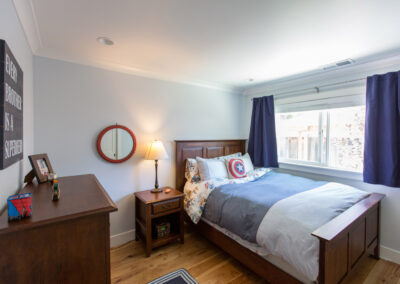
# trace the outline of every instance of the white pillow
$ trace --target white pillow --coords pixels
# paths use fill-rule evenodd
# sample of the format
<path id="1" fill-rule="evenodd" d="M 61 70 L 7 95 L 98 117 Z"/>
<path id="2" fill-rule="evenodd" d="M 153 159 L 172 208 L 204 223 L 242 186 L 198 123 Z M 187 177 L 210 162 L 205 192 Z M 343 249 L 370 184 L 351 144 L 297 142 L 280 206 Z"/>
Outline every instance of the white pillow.
<path id="1" fill-rule="evenodd" d="M 246 172 L 249 172 L 254 170 L 254 166 L 253 165 L 250 157 L 248 153 L 247 153 L 239 158 L 243 160 L 245 166 Z"/>
<path id="2" fill-rule="evenodd" d="M 219 178 L 228 178 L 228 175 L 227 170 L 225 164 L 223 160 L 215 159 L 206 159 L 199 157 L 196 158 L 196 159 L 200 175 L 200 177 L 202 181 Z"/>

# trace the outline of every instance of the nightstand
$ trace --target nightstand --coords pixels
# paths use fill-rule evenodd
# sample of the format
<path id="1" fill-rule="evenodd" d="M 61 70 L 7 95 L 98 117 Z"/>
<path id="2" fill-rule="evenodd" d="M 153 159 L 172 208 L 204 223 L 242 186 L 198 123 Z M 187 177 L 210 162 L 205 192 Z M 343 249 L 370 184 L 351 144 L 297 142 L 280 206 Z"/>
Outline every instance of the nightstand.
<path id="1" fill-rule="evenodd" d="M 164 187 L 162 193 L 153 193 L 149 190 L 135 192 L 135 214 L 136 240 L 141 239 L 145 242 L 146 254 L 149 257 L 152 249 L 166 244 L 179 239 L 181 243 L 184 243 L 184 235 L 183 222 L 184 218 L 183 201 L 184 193 L 170 187 L 171 191 L 167 193 L 164 191 L 169 187 Z M 158 238 L 154 226 L 161 223 L 169 223 L 170 227 L 170 232 L 168 235 Z"/>

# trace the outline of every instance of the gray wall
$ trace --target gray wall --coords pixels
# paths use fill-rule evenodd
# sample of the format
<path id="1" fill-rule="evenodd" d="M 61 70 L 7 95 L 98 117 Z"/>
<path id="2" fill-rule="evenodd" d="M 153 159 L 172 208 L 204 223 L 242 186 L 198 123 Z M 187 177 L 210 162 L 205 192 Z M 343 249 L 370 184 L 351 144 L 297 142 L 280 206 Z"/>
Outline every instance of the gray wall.
<path id="1" fill-rule="evenodd" d="M 6 41 L 23 71 L 24 75 L 23 82 L 24 91 L 23 96 L 23 124 L 24 130 L 23 134 L 24 140 L 24 159 L 3 170 L 0 170 L 0 208 L 4 207 L 8 196 L 14 194 L 22 185 L 23 176 L 31 169 L 27 156 L 33 153 L 33 61 L 31 51 L 11 0 L 2 0 L 0 3 L 0 38 Z"/>
<path id="2" fill-rule="evenodd" d="M 174 186 L 175 180 L 173 139 L 220 139 L 239 138 L 240 107 L 241 95 L 199 87 L 139 77 L 127 74 L 108 71 L 91 67 L 38 57 L 34 58 L 35 75 L 35 151 L 48 153 L 54 169 L 61 176 L 94 173 L 119 207 L 119 211 L 111 215 L 111 235 L 116 236 L 111 240 L 114 245 L 130 239 L 133 235 L 131 231 L 134 227 L 133 192 L 154 187 L 154 161 L 144 161 L 144 154 L 151 140 L 156 138 L 163 141 L 170 156 L 169 160 L 159 161 L 159 182 L 161 186 L 170 185 Z M 97 136 L 103 128 L 116 123 L 127 126 L 135 133 L 138 145 L 136 152 L 131 159 L 121 164 L 108 163 L 100 158 L 95 147 Z"/>

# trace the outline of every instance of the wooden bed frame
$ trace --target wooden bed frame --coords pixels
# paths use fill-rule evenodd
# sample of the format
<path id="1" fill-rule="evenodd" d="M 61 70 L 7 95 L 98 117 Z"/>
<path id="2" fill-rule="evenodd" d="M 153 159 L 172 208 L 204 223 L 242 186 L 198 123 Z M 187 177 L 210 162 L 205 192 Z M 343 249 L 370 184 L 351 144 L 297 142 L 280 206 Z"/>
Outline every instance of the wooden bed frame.
<path id="1" fill-rule="evenodd" d="M 320 239 L 319 269 L 318 283 L 324 284 L 339 283 L 348 277 L 363 257 L 371 255 L 379 259 L 379 252 L 380 202 L 385 195 L 373 193 L 368 197 L 359 202 L 332 220 L 314 231 L 312 235 Z M 271 283 L 301 283 L 300 281 L 245 247 L 201 220 L 197 225 L 192 224 L 207 238 L 262 277 Z M 209 158 L 240 152 L 245 153 L 246 140 L 240 140 L 176 140 L 176 188 L 182 191 L 186 181 L 184 175 L 186 159 L 198 157 Z"/>

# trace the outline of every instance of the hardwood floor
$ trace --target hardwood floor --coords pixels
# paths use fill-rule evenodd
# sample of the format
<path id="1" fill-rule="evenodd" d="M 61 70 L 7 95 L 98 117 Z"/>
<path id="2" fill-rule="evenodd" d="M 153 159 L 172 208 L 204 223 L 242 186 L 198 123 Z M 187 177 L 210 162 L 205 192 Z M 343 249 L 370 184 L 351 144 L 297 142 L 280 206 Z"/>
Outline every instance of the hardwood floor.
<path id="1" fill-rule="evenodd" d="M 111 250 L 111 271 L 112 283 L 124 283 L 137 284 L 146 283 L 165 274 L 180 268 L 185 268 L 200 284 L 207 283 L 267 283 L 220 249 L 187 227 L 185 227 L 185 244 L 176 243 L 153 250 L 151 257 L 146 258 L 144 246 L 142 242 L 131 242 L 120 247 Z M 346 283 L 357 284 L 362 283 L 366 284 L 387 283 L 400 284 L 400 266 L 390 262 L 382 260 L 378 261 L 372 258 L 365 258 L 357 269 L 356 273 Z"/>

